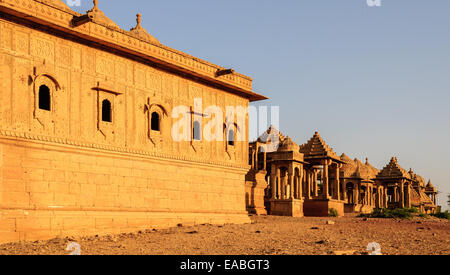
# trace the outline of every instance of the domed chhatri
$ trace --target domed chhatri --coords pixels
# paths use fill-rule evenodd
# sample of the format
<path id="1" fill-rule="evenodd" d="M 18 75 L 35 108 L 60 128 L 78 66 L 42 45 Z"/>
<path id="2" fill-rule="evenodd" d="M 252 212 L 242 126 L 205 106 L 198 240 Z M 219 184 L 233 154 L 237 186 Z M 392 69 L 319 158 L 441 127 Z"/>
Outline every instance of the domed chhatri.
<path id="1" fill-rule="evenodd" d="M 299 152 L 299 145 L 294 142 L 293 141 L 290 137 L 286 137 L 286 138 L 281 144 L 279 151 L 286 151 Z"/>
<path id="2" fill-rule="evenodd" d="M 143 28 L 141 24 L 142 18 L 141 14 L 137 14 L 137 18 L 136 19 L 137 23 L 136 27 L 132 28 L 130 31 L 131 34 L 140 39 L 152 43 L 158 44 L 160 43 L 156 38 L 149 34 L 145 28 Z"/>
<path id="3" fill-rule="evenodd" d="M 372 165 L 366 157 L 364 162 L 356 158 L 351 158 L 344 152 L 339 158 L 332 148 L 326 144 L 317 130 L 313 137 L 300 147 L 288 136 L 281 142 L 278 150 L 270 153 L 261 152 L 258 148 L 266 146 L 268 142 L 261 138 L 250 144 L 249 149 L 250 163 L 260 163 L 252 166 L 251 175 L 261 173 L 266 176 L 264 183 L 254 180 L 252 187 L 268 189 L 256 191 L 262 194 L 266 194 L 266 200 L 255 198 L 250 206 L 256 209 L 263 208 L 270 203 L 269 214 L 273 215 L 294 216 L 328 216 L 331 208 L 335 209 L 340 216 L 346 213 L 372 213 L 374 209 L 388 209 L 416 207 L 425 213 L 433 213 L 437 210 L 436 197 L 438 192 L 430 182 L 426 187 L 424 178 L 417 174 L 412 169 L 408 171 L 401 167 L 397 157 L 392 157 L 389 162 L 381 171 Z M 297 152 L 300 154 L 293 154 L 289 152 Z"/>

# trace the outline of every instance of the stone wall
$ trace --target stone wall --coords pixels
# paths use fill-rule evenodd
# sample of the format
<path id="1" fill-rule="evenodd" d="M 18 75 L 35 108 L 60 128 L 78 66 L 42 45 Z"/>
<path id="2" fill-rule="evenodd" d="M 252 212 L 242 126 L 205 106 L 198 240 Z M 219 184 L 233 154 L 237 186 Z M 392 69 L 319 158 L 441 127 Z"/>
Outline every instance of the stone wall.
<path id="1" fill-rule="evenodd" d="M 129 232 L 145 229 L 161 228 L 175 226 L 180 223 L 186 225 L 210 223 L 214 224 L 233 223 L 244 223 L 249 221 L 245 211 L 244 192 L 245 170 L 234 169 L 182 161 L 172 161 L 136 155 L 111 153 L 107 151 L 80 148 L 73 146 L 65 146 L 14 138 L 0 138 L 1 157 L 0 212 L 0 243 L 21 240 L 47 239 L 55 236 L 88 235 Z"/>

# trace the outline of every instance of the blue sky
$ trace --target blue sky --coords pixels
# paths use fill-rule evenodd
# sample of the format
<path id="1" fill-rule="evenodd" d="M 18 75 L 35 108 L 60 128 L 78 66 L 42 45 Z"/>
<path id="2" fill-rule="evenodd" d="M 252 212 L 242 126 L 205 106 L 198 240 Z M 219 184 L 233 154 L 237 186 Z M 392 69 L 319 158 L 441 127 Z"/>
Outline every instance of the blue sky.
<path id="1" fill-rule="evenodd" d="M 450 191 L 450 0 L 382 0 L 382 7 L 369 7 L 364 0 L 286 0 L 282 1 L 256 0 L 177 0 L 155 1 L 131 0 L 100 0 L 100 8 L 121 27 L 128 30 L 135 25 L 135 16 L 138 11 L 143 15 L 143 26 L 164 44 L 225 67 L 229 67 L 254 78 L 254 90 L 271 98 L 259 104 L 280 106 L 280 127 L 282 132 L 290 136 L 299 144 L 304 143 L 318 130 L 329 145 L 339 154 L 343 152 L 354 158 L 364 160 L 367 156 L 371 163 L 379 168 L 385 166 L 392 156 L 397 156 L 401 165 L 406 169 L 412 168 L 427 179 L 431 178 L 433 183 L 441 191 L 440 204 L 446 206 L 446 196 Z M 92 0 L 82 0 L 82 6 L 73 9 L 83 13 L 92 7 Z"/>

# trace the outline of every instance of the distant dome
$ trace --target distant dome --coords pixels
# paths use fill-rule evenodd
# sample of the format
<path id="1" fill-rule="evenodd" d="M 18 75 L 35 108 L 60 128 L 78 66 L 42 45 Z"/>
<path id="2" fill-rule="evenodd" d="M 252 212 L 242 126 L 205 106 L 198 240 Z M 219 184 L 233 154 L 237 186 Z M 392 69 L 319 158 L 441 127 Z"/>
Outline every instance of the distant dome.
<path id="1" fill-rule="evenodd" d="M 294 151 L 298 152 L 299 150 L 299 145 L 292 141 L 293 140 L 289 137 L 287 137 L 281 144 L 279 150 L 280 151 Z"/>

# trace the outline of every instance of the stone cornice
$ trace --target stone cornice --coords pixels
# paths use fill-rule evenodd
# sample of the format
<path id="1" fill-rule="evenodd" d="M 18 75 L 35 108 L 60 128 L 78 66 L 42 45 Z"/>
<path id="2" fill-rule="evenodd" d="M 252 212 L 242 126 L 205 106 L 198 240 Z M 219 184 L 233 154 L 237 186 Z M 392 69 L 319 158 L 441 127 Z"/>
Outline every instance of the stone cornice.
<path id="1" fill-rule="evenodd" d="M 15 140 L 19 139 L 30 140 L 38 142 L 48 142 L 53 144 L 57 144 L 77 147 L 81 149 L 90 149 L 108 151 L 114 153 L 119 153 L 137 156 L 138 157 L 142 157 L 158 159 L 164 159 L 170 161 L 176 161 L 193 163 L 216 166 L 221 168 L 225 167 L 226 168 L 238 169 L 243 171 L 243 173 L 247 173 L 251 166 L 216 161 L 212 161 L 199 158 L 184 156 L 177 156 L 160 152 L 154 152 L 123 147 L 120 147 L 102 144 L 98 144 L 87 142 L 77 141 L 66 138 L 53 137 L 40 135 L 29 133 L 18 132 L 9 130 L 0 130 L 0 138 L 2 137 L 11 138 Z"/>
<path id="2" fill-rule="evenodd" d="M 77 27 L 72 26 L 73 18 L 82 15 L 69 9 L 54 7 L 37 0 L 0 0 L 0 11 L 34 22 L 68 34 L 72 35 L 130 54 L 137 56 L 181 72 L 185 74 L 190 74 L 195 77 L 202 78 L 206 81 L 221 85 L 232 90 L 238 95 L 248 98 L 250 101 L 263 100 L 267 98 L 252 91 L 252 79 L 244 75 L 237 73 L 216 77 L 216 71 L 226 69 L 219 66 L 158 43 L 154 43 L 140 39 L 139 37 L 134 36 L 131 32 L 102 25 L 101 22 L 91 21 Z"/>

